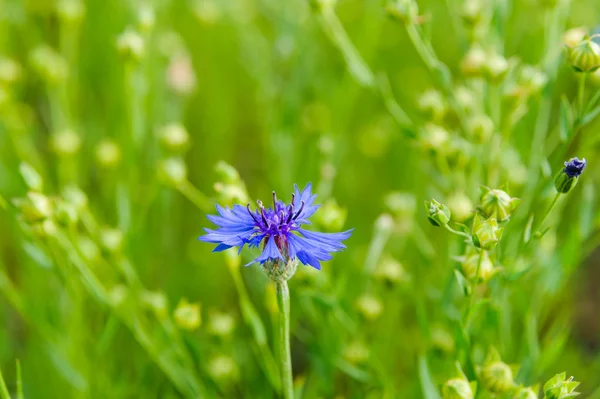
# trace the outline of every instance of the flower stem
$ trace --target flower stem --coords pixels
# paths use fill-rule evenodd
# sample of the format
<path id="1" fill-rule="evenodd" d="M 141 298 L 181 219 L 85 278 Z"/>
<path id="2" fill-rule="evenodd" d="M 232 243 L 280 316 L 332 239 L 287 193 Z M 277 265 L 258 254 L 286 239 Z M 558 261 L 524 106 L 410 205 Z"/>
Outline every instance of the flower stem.
<path id="1" fill-rule="evenodd" d="M 466 233 L 456 230 L 452 228 L 447 224 L 443 226 L 450 232 L 457 235 L 470 239 L 470 236 Z"/>
<path id="2" fill-rule="evenodd" d="M 584 105 L 585 89 L 585 85 L 587 74 L 588 73 L 580 73 L 579 79 L 578 94 L 578 110 L 580 118 L 583 117 L 584 111 Z"/>
<path id="3" fill-rule="evenodd" d="M 474 303 L 475 291 L 479 281 L 482 261 L 483 259 L 483 250 L 479 250 L 479 256 L 475 276 L 472 286 L 471 293 L 470 293 L 468 305 L 466 309 L 464 318 L 465 320 L 464 324 L 467 331 L 469 327 L 471 314 Z"/>
<path id="4" fill-rule="evenodd" d="M 536 235 L 540 234 L 545 223 L 551 212 L 557 203 L 558 199 L 560 198 L 561 194 L 560 192 L 557 192 L 550 206 L 546 212 L 544 217 L 542 221 L 539 226 L 538 231 L 537 229 Z"/>
<path id="5" fill-rule="evenodd" d="M 279 356 L 283 395 L 285 399 L 293 399 L 292 365 L 291 361 L 290 340 L 290 302 L 288 286 L 286 281 L 277 281 L 277 298 L 279 310 Z"/>

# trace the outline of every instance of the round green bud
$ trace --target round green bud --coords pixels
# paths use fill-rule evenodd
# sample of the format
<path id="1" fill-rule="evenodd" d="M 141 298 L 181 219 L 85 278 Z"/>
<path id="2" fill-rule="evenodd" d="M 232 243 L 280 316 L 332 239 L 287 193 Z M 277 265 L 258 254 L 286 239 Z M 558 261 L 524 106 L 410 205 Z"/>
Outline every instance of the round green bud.
<path id="1" fill-rule="evenodd" d="M 442 389 L 442 399 L 474 399 L 474 394 L 469 382 L 462 378 L 456 378 L 447 381 L 444 385 Z"/>
<path id="2" fill-rule="evenodd" d="M 335 143 L 333 139 L 329 136 L 323 136 L 319 139 L 318 143 L 318 147 L 322 155 L 327 156 L 328 156 L 332 155 L 335 149 Z"/>
<path id="3" fill-rule="evenodd" d="M 394 224 L 395 226 L 394 220 L 392 216 L 386 213 L 383 213 L 376 219 L 375 224 L 375 228 L 378 233 L 382 233 L 385 234 L 390 233 L 394 228 Z"/>
<path id="4" fill-rule="evenodd" d="M 169 186 L 176 187 L 184 183 L 187 179 L 187 168 L 183 159 L 179 157 L 171 157 L 161 161 L 159 165 L 158 173 L 158 177 L 160 181 Z"/>
<path id="5" fill-rule="evenodd" d="M 475 214 L 473 221 L 472 231 L 472 236 L 473 244 L 477 247 L 486 250 L 491 250 L 497 245 L 501 238 L 503 229 L 498 227 L 497 219 L 493 218 L 482 220 L 479 214 Z"/>
<path id="6" fill-rule="evenodd" d="M 144 49 L 145 45 L 144 40 L 141 35 L 129 27 L 127 30 L 120 35 L 117 39 L 117 48 L 119 52 L 126 60 L 135 61 L 139 61 L 142 57 L 144 53 Z"/>
<path id="7" fill-rule="evenodd" d="M 481 382 L 484 387 L 492 393 L 501 394 L 506 393 L 514 389 L 513 373 L 510 367 L 506 364 L 500 361 L 496 361 L 484 366 L 481 373 Z"/>
<path id="8" fill-rule="evenodd" d="M 392 192 L 385 196 L 384 201 L 386 206 L 393 215 L 402 218 L 412 218 L 416 210 L 416 206 L 417 202 L 415 197 L 413 194 L 402 192 Z"/>
<path id="9" fill-rule="evenodd" d="M 42 45 L 32 50 L 29 57 L 32 68 L 48 85 L 55 85 L 64 82 L 68 75 L 68 66 L 66 60 L 52 48 L 46 45 Z"/>
<path id="10" fill-rule="evenodd" d="M 477 46 L 472 46 L 462 60 L 460 66 L 462 72 L 465 76 L 470 77 L 478 77 L 482 76 L 485 70 L 487 61 L 487 54 L 481 47 Z"/>
<path id="11" fill-rule="evenodd" d="M 109 291 L 108 296 L 108 300 L 113 307 L 119 307 L 124 304 L 127 298 L 129 293 L 127 288 L 121 284 L 117 284 Z"/>
<path id="12" fill-rule="evenodd" d="M 217 382 L 221 383 L 236 382 L 239 378 L 239 371 L 236 363 L 231 357 L 223 355 L 219 355 L 209 360 L 207 367 L 208 372 L 211 377 Z"/>
<path id="13" fill-rule="evenodd" d="M 339 206 L 334 199 L 327 199 L 324 203 L 316 216 L 318 221 L 321 226 L 325 227 L 326 230 L 334 231 L 338 231 L 342 229 L 346 220 L 347 214 L 347 210 Z"/>
<path id="14" fill-rule="evenodd" d="M 147 32 L 151 31 L 155 24 L 155 13 L 153 8 L 148 4 L 143 4 L 138 11 L 138 17 L 139 27 L 142 32 Z"/>
<path id="15" fill-rule="evenodd" d="M 118 229 L 108 228 L 101 232 L 100 241 L 102 246 L 108 253 L 112 254 L 116 254 L 120 252 L 122 248 L 123 244 L 124 238 L 122 231 Z"/>
<path id="16" fill-rule="evenodd" d="M 490 189 L 484 186 L 483 185 L 482 190 L 480 209 L 482 214 L 487 218 L 494 217 L 499 221 L 503 221 L 508 220 L 514 211 L 522 201 L 517 198 L 512 198 L 505 191 L 497 189 Z"/>
<path id="17" fill-rule="evenodd" d="M 459 222 L 463 222 L 468 219 L 473 215 L 474 206 L 471 200 L 465 193 L 461 192 L 456 192 L 447 198 L 446 203 L 451 212 L 451 214 L 455 220 Z"/>
<path id="18" fill-rule="evenodd" d="M 475 109 L 475 98 L 471 90 L 463 86 L 457 86 L 454 91 L 455 97 L 459 107 L 466 113 L 469 114 Z"/>
<path id="19" fill-rule="evenodd" d="M 360 365 L 364 364 L 369 360 L 370 352 L 368 347 L 363 343 L 359 341 L 354 341 L 344 348 L 343 353 L 343 357 L 350 363 L 356 365 Z"/>
<path id="20" fill-rule="evenodd" d="M 86 260 L 91 262 L 95 261 L 99 259 L 101 254 L 98 246 L 93 240 L 88 237 L 80 236 L 78 242 L 79 247 L 83 256 Z"/>
<path id="21" fill-rule="evenodd" d="M 320 171 L 322 179 L 325 181 L 332 181 L 335 177 L 337 173 L 337 169 L 336 168 L 332 163 L 328 162 L 327 162 L 322 165 L 322 166 Z"/>
<path id="22" fill-rule="evenodd" d="M 103 139 L 97 146 L 95 152 L 95 158 L 98 165 L 103 168 L 111 169 L 119 165 L 121 158 L 121 153 L 119 145 L 115 141 L 108 139 Z"/>
<path id="23" fill-rule="evenodd" d="M 233 316 L 229 313 L 217 312 L 214 311 L 209 313 L 207 329 L 210 334 L 214 336 L 223 338 L 231 335 L 235 327 L 236 322 Z"/>
<path id="24" fill-rule="evenodd" d="M 236 183 L 240 181 L 240 176 L 237 170 L 231 165 L 223 161 L 219 161 L 214 167 L 215 171 L 219 177 L 220 181 L 223 181 L 229 183 Z"/>
<path id="25" fill-rule="evenodd" d="M 0 83 L 6 84 L 6 85 L 15 83 L 19 80 L 22 74 L 22 69 L 20 65 L 12 59 L 6 58 L 0 58 Z"/>
<path id="26" fill-rule="evenodd" d="M 88 198 L 86 194 L 79 188 L 73 185 L 71 185 L 64 188 L 61 193 L 64 200 L 74 206 L 78 213 L 86 209 L 88 204 Z"/>
<path id="27" fill-rule="evenodd" d="M 201 322 L 200 305 L 196 303 L 189 303 L 186 298 L 182 298 L 178 304 L 174 312 L 174 319 L 177 326 L 182 329 L 190 331 L 196 330 L 200 326 Z"/>
<path id="28" fill-rule="evenodd" d="M 585 37 L 579 44 L 571 48 L 567 48 L 568 62 L 576 72 L 580 72 L 584 73 L 593 72 L 599 68 L 600 68 L 600 46 L 589 37 Z"/>
<path id="29" fill-rule="evenodd" d="M 431 201 L 425 201 L 425 206 L 428 213 L 428 219 L 432 225 L 437 226 L 443 226 L 447 225 L 451 218 L 451 212 L 447 206 L 438 202 L 434 199 L 431 199 Z"/>
<path id="30" fill-rule="evenodd" d="M 383 311 L 383 305 L 379 299 L 369 294 L 363 294 L 358 298 L 356 302 L 356 306 L 360 314 L 366 319 L 372 321 L 378 319 Z"/>
<path id="31" fill-rule="evenodd" d="M 74 155 L 80 151 L 81 147 L 81 139 L 79 135 L 70 129 L 66 129 L 55 133 L 51 135 L 50 140 L 50 145 L 53 151 L 59 156 L 70 156 Z"/>
<path id="32" fill-rule="evenodd" d="M 374 274 L 374 278 L 382 282 L 387 286 L 391 288 L 401 283 L 409 280 L 410 278 L 401 263 L 394 258 L 390 256 L 385 256 L 377 265 Z"/>
<path id="33" fill-rule="evenodd" d="M 150 310 L 160 319 L 164 319 L 168 314 L 168 301 L 166 295 L 162 292 L 156 292 L 144 290 L 140 296 L 140 300 L 142 304 L 146 308 Z"/>
<path id="34" fill-rule="evenodd" d="M 435 124 L 427 123 L 421 133 L 419 140 L 421 145 L 426 149 L 433 153 L 443 153 L 448 150 L 448 147 L 450 143 L 450 134 L 445 128 Z"/>
<path id="35" fill-rule="evenodd" d="M 421 112 L 422 112 L 430 118 L 435 121 L 439 121 L 443 119 L 446 114 L 448 110 L 448 106 L 444 98 L 440 92 L 433 89 L 431 89 L 424 92 L 419 98 L 417 104 Z"/>
<path id="36" fill-rule="evenodd" d="M 495 81 L 499 81 L 503 79 L 509 69 L 509 64 L 507 60 L 501 55 L 496 53 L 492 53 L 487 56 L 485 64 L 485 68 L 486 74 L 490 80 Z"/>
<path id="37" fill-rule="evenodd" d="M 487 251 L 482 251 L 479 253 L 474 250 L 469 250 L 467 255 L 457 259 L 461 262 L 460 266 L 462 274 L 470 281 L 474 281 L 477 275 L 477 268 L 479 264 L 479 278 L 476 283 L 484 283 L 490 280 L 495 275 L 497 271 L 487 253 Z M 482 257 L 480 265 L 480 256 Z"/>
<path id="38" fill-rule="evenodd" d="M 446 327 L 439 325 L 434 325 L 431 329 L 431 343 L 432 347 L 441 352 L 448 355 L 454 353 L 455 347 L 455 340 L 453 334 Z"/>
<path id="39" fill-rule="evenodd" d="M 58 223 L 64 226 L 71 226 L 77 223 L 79 216 L 76 207 L 72 204 L 66 201 L 58 200 L 55 205 L 55 216 Z"/>
<path id="40" fill-rule="evenodd" d="M 472 26 L 478 25 L 482 20 L 484 8 L 481 0 L 466 0 L 463 4 L 461 16 L 465 24 Z"/>
<path id="41" fill-rule="evenodd" d="M 171 57 L 167 70 L 166 75 L 167 84 L 175 93 L 181 96 L 186 96 L 190 94 L 195 90 L 197 82 L 195 72 L 190 57 L 184 54 L 178 54 Z"/>
<path id="42" fill-rule="evenodd" d="M 547 76 L 544 72 L 537 68 L 533 66 L 529 65 L 524 65 L 521 69 L 518 79 L 518 83 L 520 87 L 524 89 L 526 93 L 530 94 L 537 93 L 543 89 L 546 84 L 548 80 Z"/>
<path id="43" fill-rule="evenodd" d="M 184 126 L 178 123 L 172 123 L 163 127 L 159 132 L 159 140 L 164 149 L 171 152 L 178 153 L 184 152 L 189 146 L 189 135 L 187 131 Z"/>
<path id="44" fill-rule="evenodd" d="M 491 137 L 494 132 L 494 124 L 490 117 L 484 114 L 474 115 L 475 116 L 470 117 L 467 123 L 467 130 L 471 137 L 474 142 L 479 144 L 487 142 Z"/>
<path id="45" fill-rule="evenodd" d="M 227 183 L 215 182 L 213 187 L 217 195 L 217 199 L 219 203 L 228 204 L 247 204 L 249 201 L 248 195 L 245 187 L 242 182 L 232 183 Z"/>

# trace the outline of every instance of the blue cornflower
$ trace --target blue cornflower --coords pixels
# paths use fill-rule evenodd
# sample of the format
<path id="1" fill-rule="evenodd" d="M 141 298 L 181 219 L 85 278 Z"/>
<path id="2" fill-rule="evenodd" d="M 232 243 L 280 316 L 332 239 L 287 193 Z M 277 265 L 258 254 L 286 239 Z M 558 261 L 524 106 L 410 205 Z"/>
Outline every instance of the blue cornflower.
<path id="1" fill-rule="evenodd" d="M 199 237 L 201 241 L 218 244 L 213 252 L 223 251 L 235 246 L 239 248 L 238 254 L 247 243 L 251 247 L 262 247 L 262 254 L 245 266 L 258 262 L 262 264 L 269 261 L 274 262 L 278 260 L 285 262 L 298 260 L 302 263 L 320 270 L 322 261 L 331 260 L 331 253 L 340 251 L 346 247 L 340 242 L 350 237 L 352 230 L 339 233 L 323 233 L 306 230 L 300 227 L 304 224 L 310 224 L 308 218 L 316 212 L 321 205 L 314 205 L 315 195 L 311 193 L 312 185 L 308 184 L 301 193 L 296 184 L 290 205 L 277 199 L 275 192 L 273 192 L 273 206 L 266 208 L 261 201 L 257 201 L 258 209 L 253 211 L 249 204 L 245 207 L 235 204 L 232 209 L 217 205 L 217 210 L 220 216 L 207 215 L 208 219 L 220 228 L 215 230 L 205 229 L 206 235 Z"/>
<path id="2" fill-rule="evenodd" d="M 579 177 L 583 172 L 587 164 L 586 158 L 579 160 L 579 158 L 575 157 L 564 163 L 565 166 L 564 171 L 571 178 L 575 177 Z"/>

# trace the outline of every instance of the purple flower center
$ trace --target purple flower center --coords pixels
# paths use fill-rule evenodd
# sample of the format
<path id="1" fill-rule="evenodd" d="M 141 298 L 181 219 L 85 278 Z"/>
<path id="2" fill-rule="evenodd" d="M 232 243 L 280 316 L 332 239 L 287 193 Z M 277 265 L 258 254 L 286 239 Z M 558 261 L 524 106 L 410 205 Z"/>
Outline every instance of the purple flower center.
<path id="1" fill-rule="evenodd" d="M 286 235 L 292 231 L 298 229 L 299 225 L 296 221 L 302 213 L 305 203 L 302 199 L 300 203 L 299 209 L 295 209 L 295 194 L 292 194 L 292 199 L 289 206 L 278 200 L 275 192 L 273 190 L 273 206 L 266 209 L 261 200 L 257 201 L 258 211 L 252 211 L 249 203 L 246 208 L 249 214 L 254 221 L 254 225 L 257 230 L 257 234 L 264 235 L 263 242 L 263 247 L 267 243 L 270 237 L 273 236 L 278 249 L 287 251 L 287 242 Z"/>

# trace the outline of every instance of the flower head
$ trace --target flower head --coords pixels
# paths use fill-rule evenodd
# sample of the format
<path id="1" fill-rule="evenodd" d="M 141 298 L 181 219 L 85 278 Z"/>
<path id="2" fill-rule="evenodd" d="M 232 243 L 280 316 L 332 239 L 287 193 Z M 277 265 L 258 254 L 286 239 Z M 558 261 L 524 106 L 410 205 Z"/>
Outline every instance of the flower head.
<path id="1" fill-rule="evenodd" d="M 569 177 L 579 177 L 583 172 L 587 164 L 587 162 L 585 158 L 581 160 L 579 158 L 575 157 L 564 163 L 565 166 L 564 171 Z"/>
<path id="2" fill-rule="evenodd" d="M 556 175 L 555 180 L 555 187 L 558 192 L 564 194 L 570 192 L 574 188 L 578 181 L 579 176 L 582 174 L 587 164 L 585 158 L 581 160 L 577 158 L 573 158 L 563 164 L 566 166 Z"/>
<path id="3" fill-rule="evenodd" d="M 249 206 L 234 205 L 232 209 L 216 205 L 219 216 L 207 215 L 208 219 L 218 226 L 217 230 L 205 229 L 207 234 L 198 238 L 202 241 L 218 244 L 214 251 L 221 251 L 236 246 L 241 251 L 245 245 L 262 248 L 262 253 L 248 265 L 258 262 L 262 265 L 269 261 L 277 267 L 280 263 L 284 265 L 298 261 L 320 270 L 322 261 L 331 260 L 331 252 L 338 252 L 346 247 L 340 242 L 351 236 L 351 230 L 339 233 L 323 233 L 306 230 L 300 226 L 310 223 L 308 219 L 317 211 L 320 206 L 313 203 L 317 195 L 312 194 L 312 185 L 308 184 L 301 193 L 295 184 L 291 204 L 286 204 L 278 199 L 273 191 L 273 206 L 267 208 L 261 201 L 257 201 L 258 209 L 253 211 Z"/>

